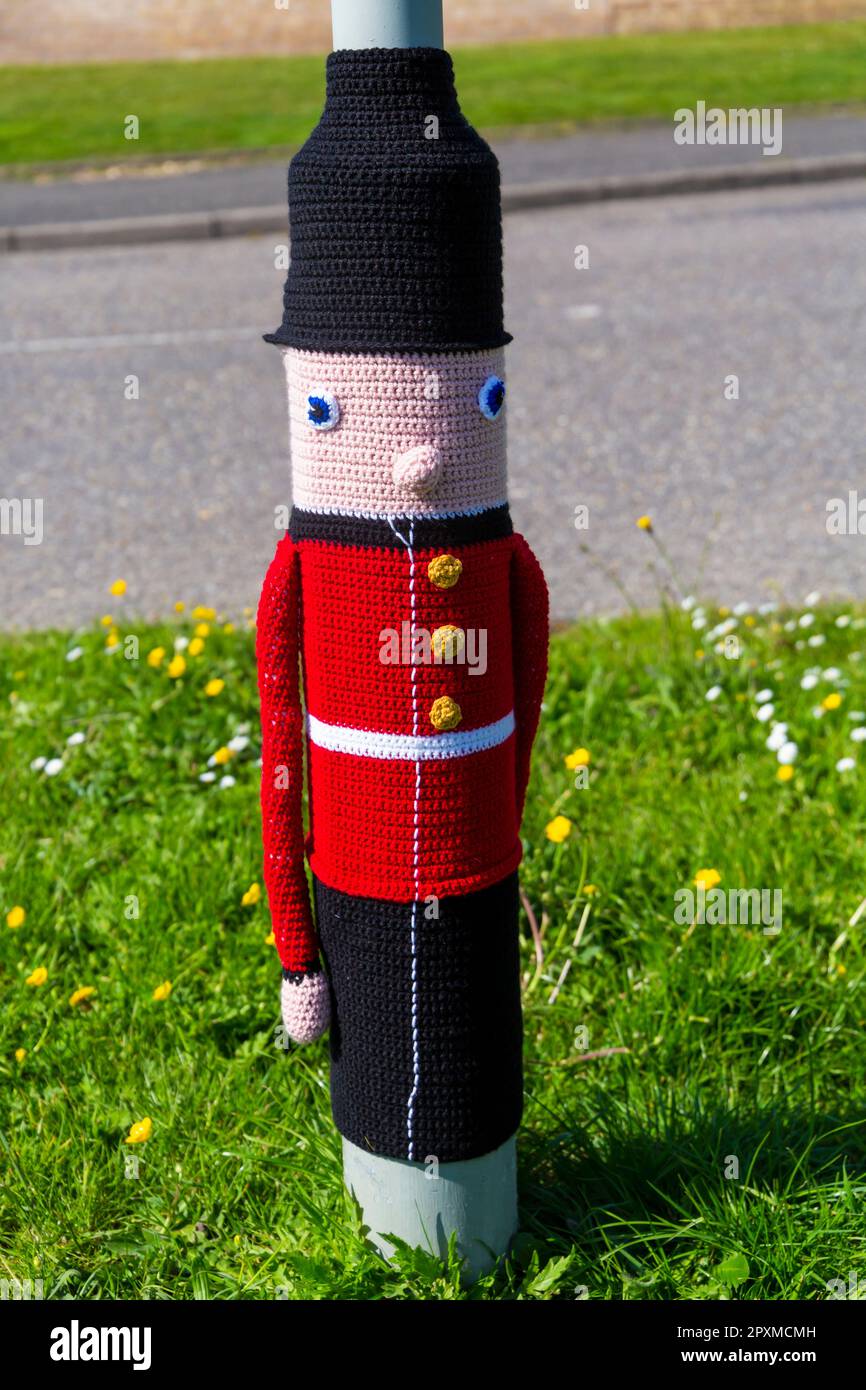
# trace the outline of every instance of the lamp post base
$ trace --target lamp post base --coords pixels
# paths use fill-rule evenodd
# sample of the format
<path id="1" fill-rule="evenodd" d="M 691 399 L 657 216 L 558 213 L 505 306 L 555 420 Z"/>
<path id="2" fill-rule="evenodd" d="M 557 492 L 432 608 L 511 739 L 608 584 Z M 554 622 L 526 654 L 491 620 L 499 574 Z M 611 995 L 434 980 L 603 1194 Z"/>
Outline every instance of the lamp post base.
<path id="1" fill-rule="evenodd" d="M 462 1257 L 464 1278 L 470 1283 L 491 1269 L 506 1251 L 517 1227 L 516 1140 L 513 1136 L 497 1149 L 474 1159 L 438 1165 L 384 1157 L 369 1153 L 343 1138 L 344 1180 L 359 1206 L 370 1242 L 389 1260 L 396 1249 L 387 1236 L 395 1236 L 414 1248 L 418 1247 L 445 1259 L 451 1234 L 456 1234 L 458 1254 Z"/>

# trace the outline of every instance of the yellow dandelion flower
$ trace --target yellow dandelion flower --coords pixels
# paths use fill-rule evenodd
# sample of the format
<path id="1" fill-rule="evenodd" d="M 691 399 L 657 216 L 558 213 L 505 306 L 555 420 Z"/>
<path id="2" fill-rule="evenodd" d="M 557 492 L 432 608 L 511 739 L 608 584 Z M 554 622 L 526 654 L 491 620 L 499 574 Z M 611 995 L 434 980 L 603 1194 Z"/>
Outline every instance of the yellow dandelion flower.
<path id="1" fill-rule="evenodd" d="M 235 630 L 235 626 L 233 622 L 228 622 L 223 625 L 222 630 L 224 634 L 229 635 L 233 634 Z"/>
<path id="2" fill-rule="evenodd" d="M 14 1054 L 16 1062 L 21 1063 L 25 1060 L 27 1053 L 23 1047 L 18 1047 Z"/>
<path id="3" fill-rule="evenodd" d="M 244 906 L 256 905 L 261 899 L 261 890 L 260 886 L 257 882 L 253 882 L 243 895 L 241 901 Z"/>
<path id="4" fill-rule="evenodd" d="M 794 767 L 789 764 L 784 764 L 778 768 L 777 775 L 777 779 L 781 782 L 785 783 L 791 780 L 794 776 Z"/>
<path id="5" fill-rule="evenodd" d="M 717 611 L 718 611 L 718 616 L 722 618 L 726 618 L 730 615 L 731 611 L 728 606 L 720 606 Z"/>
<path id="6" fill-rule="evenodd" d="M 268 946 L 275 946 L 275 935 L 272 930 L 264 940 L 264 944 Z"/>
<path id="7" fill-rule="evenodd" d="M 756 618 L 752 615 L 747 615 L 744 619 L 744 625 L 750 629 L 756 627 Z"/>
<path id="8" fill-rule="evenodd" d="M 176 679 L 183 675 L 186 670 L 186 662 L 184 657 L 178 653 L 173 656 L 167 668 L 168 675 L 173 679 Z"/>
<path id="9" fill-rule="evenodd" d="M 214 621 L 216 616 L 215 609 L 198 605 L 192 611 L 192 616 L 195 621 Z"/>
<path id="10" fill-rule="evenodd" d="M 191 657 L 195 657 L 201 654 L 205 648 L 205 643 L 201 637 L 195 637 L 189 641 L 187 649 L 188 653 Z"/>
<path id="11" fill-rule="evenodd" d="M 821 704 L 823 709 L 830 711 L 838 709 L 842 702 L 842 695 L 837 692 L 831 692 L 822 700 Z"/>
<path id="12" fill-rule="evenodd" d="M 588 766 L 591 761 L 591 753 L 585 748 L 579 748 L 568 755 L 564 759 L 566 767 L 570 770 L 574 770 L 580 767 Z"/>
<path id="13" fill-rule="evenodd" d="M 694 880 L 695 885 L 701 890 L 708 891 L 721 882 L 721 876 L 715 868 L 699 870 Z"/>
<path id="14" fill-rule="evenodd" d="M 566 817 L 562 815 L 558 815 L 548 823 L 545 829 L 546 838 L 556 844 L 560 844 L 566 840 L 570 834 L 572 829 L 572 822 Z"/>
<path id="15" fill-rule="evenodd" d="M 158 646 L 150 650 L 147 656 L 147 664 L 153 668 L 158 668 L 162 663 L 165 657 L 166 652 L 164 647 Z"/>
<path id="16" fill-rule="evenodd" d="M 130 1144 L 146 1142 L 151 1137 L 153 1128 L 151 1117 L 146 1117 L 141 1120 L 132 1124 L 130 1128 L 129 1133 L 124 1142 Z"/>
<path id="17" fill-rule="evenodd" d="M 170 995 L 172 991 L 172 984 L 170 980 L 165 980 L 153 990 L 152 999 L 157 1002 L 161 1002 L 167 999 Z"/>
<path id="18" fill-rule="evenodd" d="M 652 521 L 650 516 L 646 515 L 643 515 L 638 518 L 635 524 L 640 529 L 647 532 L 652 532 Z"/>
<path id="19" fill-rule="evenodd" d="M 228 763 L 232 756 L 232 751 L 224 745 L 216 750 L 213 756 L 214 761 L 217 765 L 222 766 Z"/>
<path id="20" fill-rule="evenodd" d="M 27 977 L 25 982 L 28 986 L 35 987 L 40 987 L 45 984 L 48 978 L 48 974 L 47 970 L 43 965 L 34 969 L 32 973 Z"/>
<path id="21" fill-rule="evenodd" d="M 211 629 L 210 624 L 206 622 L 202 622 L 197 624 L 194 630 L 195 636 L 199 638 L 205 638 L 210 635 Z"/>
<path id="22" fill-rule="evenodd" d="M 695 652 L 695 659 L 700 661 L 704 659 L 705 654 L 703 649 L 697 649 Z"/>
<path id="23" fill-rule="evenodd" d="M 22 906 L 16 905 L 7 913 L 6 920 L 7 926 L 12 929 L 16 929 L 23 925 L 26 917 L 26 911 Z"/>
<path id="24" fill-rule="evenodd" d="M 225 686 L 225 680 L 218 678 L 213 678 L 207 682 L 204 691 L 205 695 L 212 698 L 218 696 L 223 690 Z"/>
<path id="25" fill-rule="evenodd" d="M 125 580 L 121 579 L 117 579 L 112 584 L 109 591 L 113 596 L 118 597 L 123 596 L 127 590 L 127 584 Z"/>
<path id="26" fill-rule="evenodd" d="M 173 606 L 176 613 L 180 614 L 185 611 L 186 605 L 183 600 L 176 600 Z"/>
<path id="27" fill-rule="evenodd" d="M 100 620 L 101 625 L 106 628 L 111 628 L 114 624 L 114 617 L 110 614 L 104 614 Z"/>
<path id="28" fill-rule="evenodd" d="M 836 967 L 836 971 L 838 976 L 844 976 L 847 972 L 847 967 L 842 963 L 838 963 Z"/>
<path id="29" fill-rule="evenodd" d="M 584 894 L 588 896 L 594 896 L 598 891 L 598 887 L 591 883 L 584 884 Z"/>
<path id="30" fill-rule="evenodd" d="M 120 643 L 120 634 L 118 630 L 113 627 L 106 635 L 106 646 L 114 646 Z"/>
<path id="31" fill-rule="evenodd" d="M 70 997 L 69 1002 L 70 1006 L 74 1007 L 93 996 L 96 992 L 96 987 L 88 986 L 77 988 Z"/>

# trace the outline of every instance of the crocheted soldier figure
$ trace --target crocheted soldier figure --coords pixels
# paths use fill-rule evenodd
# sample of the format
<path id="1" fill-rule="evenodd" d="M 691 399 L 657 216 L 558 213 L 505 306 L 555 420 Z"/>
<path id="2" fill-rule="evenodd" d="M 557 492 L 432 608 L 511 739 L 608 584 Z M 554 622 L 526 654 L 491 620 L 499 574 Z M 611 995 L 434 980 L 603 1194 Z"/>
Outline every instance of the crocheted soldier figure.
<path id="1" fill-rule="evenodd" d="M 379 1155 L 450 1162 L 489 1153 L 515 1132 L 522 1098 L 518 936 L 519 829 L 546 670 L 548 593 L 537 561 L 511 524 L 507 502 L 499 175 L 494 155 L 459 112 L 449 54 L 432 48 L 333 52 L 327 63 L 327 100 L 321 122 L 289 167 L 291 255 L 282 326 L 267 340 L 282 346 L 287 377 L 293 474 L 293 515 L 266 577 L 259 610 L 257 646 L 263 729 L 262 798 L 266 885 L 283 972 L 282 1009 L 286 1030 L 298 1043 L 316 1039 L 330 1024 L 332 1106 L 337 1129 L 353 1143 Z M 307 756 L 309 831 L 303 843 L 303 750 Z M 305 847 L 313 875 L 314 920 L 304 865 Z"/>

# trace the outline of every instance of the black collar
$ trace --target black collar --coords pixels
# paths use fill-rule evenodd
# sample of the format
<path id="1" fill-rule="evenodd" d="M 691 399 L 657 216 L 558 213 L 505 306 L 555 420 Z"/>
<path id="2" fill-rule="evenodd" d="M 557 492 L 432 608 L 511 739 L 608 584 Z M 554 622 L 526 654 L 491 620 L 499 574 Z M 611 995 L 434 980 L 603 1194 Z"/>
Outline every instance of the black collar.
<path id="1" fill-rule="evenodd" d="M 289 534 L 293 541 L 311 540 L 374 548 L 402 549 L 411 537 L 412 546 L 421 549 L 467 545 L 476 542 L 503 538 L 513 531 L 508 505 L 504 504 L 475 514 L 438 518 L 395 516 L 389 519 L 376 519 L 333 513 L 321 513 L 293 508 L 289 525 Z"/>

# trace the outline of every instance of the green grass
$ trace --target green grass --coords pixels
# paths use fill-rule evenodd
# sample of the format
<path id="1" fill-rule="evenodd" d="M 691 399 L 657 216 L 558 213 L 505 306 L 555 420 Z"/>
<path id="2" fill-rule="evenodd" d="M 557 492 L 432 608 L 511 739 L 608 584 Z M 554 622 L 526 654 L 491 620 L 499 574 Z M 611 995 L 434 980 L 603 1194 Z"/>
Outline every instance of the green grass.
<path id="1" fill-rule="evenodd" d="M 251 631 L 214 629 L 180 680 L 146 664 L 146 652 L 192 630 L 185 618 L 154 628 L 119 624 L 140 642 L 139 660 L 106 651 L 101 629 L 0 638 L 0 1126 L 0 1278 L 42 1279 L 46 1298 L 565 1298 L 716 1298 L 731 1285 L 740 1299 L 825 1299 L 829 1279 L 866 1278 L 864 927 L 847 925 L 863 894 L 866 758 L 845 775 L 834 764 L 862 747 L 849 737 L 866 705 L 865 619 L 819 609 L 814 626 L 788 629 L 788 615 L 740 618 L 741 656 L 726 661 L 679 610 L 663 613 L 588 624 L 552 640 L 551 673 L 524 826 L 523 887 L 541 932 L 542 964 L 523 921 L 526 1106 L 519 1144 L 522 1234 L 508 1270 L 462 1295 L 456 1277 L 413 1254 L 391 1269 L 364 1245 L 340 1184 L 339 1143 L 328 1112 L 326 1042 L 284 1053 L 274 1045 L 280 978 L 264 902 L 243 907 L 241 896 L 260 876 L 256 705 Z M 775 937 L 754 926 L 676 926 L 673 895 L 703 868 L 716 868 L 724 885 L 782 889 L 784 926 Z M 793 780 L 781 784 L 753 696 L 767 685 L 800 750 Z M 234 787 L 200 783 L 207 758 L 241 729 L 251 742 L 231 760 Z M 577 789 L 562 757 L 581 745 L 592 753 L 589 787 Z M 804 692 L 799 679 L 816 661 L 841 673 Z M 134 1148 L 123 1143 L 131 1125 L 150 1116 L 153 1137 Z M 574 829 L 560 846 L 545 837 L 554 815 L 568 816 Z M 30 769 L 34 758 L 63 756 L 57 776 Z M 815 718 L 817 701 L 836 689 L 842 706 Z M 19 904 L 27 919 L 15 930 L 4 919 Z M 68 1002 L 81 985 L 97 990 L 84 1004 Z M 25 983 L 37 966 L 49 972 L 42 987 Z M 226 680 L 216 698 L 203 693 L 212 677 Z M 164 979 L 174 987 L 164 1002 L 151 996 Z M 734 1155 L 740 1177 L 724 1176 Z"/>
<path id="2" fill-rule="evenodd" d="M 866 21 L 833 24 L 677 34 L 626 36 L 468 49 L 456 53 L 458 87 L 465 112 L 476 125 L 487 129 L 527 125 L 563 126 L 605 118 L 671 118 L 676 107 L 693 105 L 698 96 L 723 107 L 863 102 L 866 47 Z M 301 142 L 317 120 L 323 97 L 323 62 L 320 56 L 298 56 L 0 69 L 0 163 L 101 159 L 285 147 Z M 130 114 L 140 118 L 140 139 L 124 139 L 124 119 Z"/>

